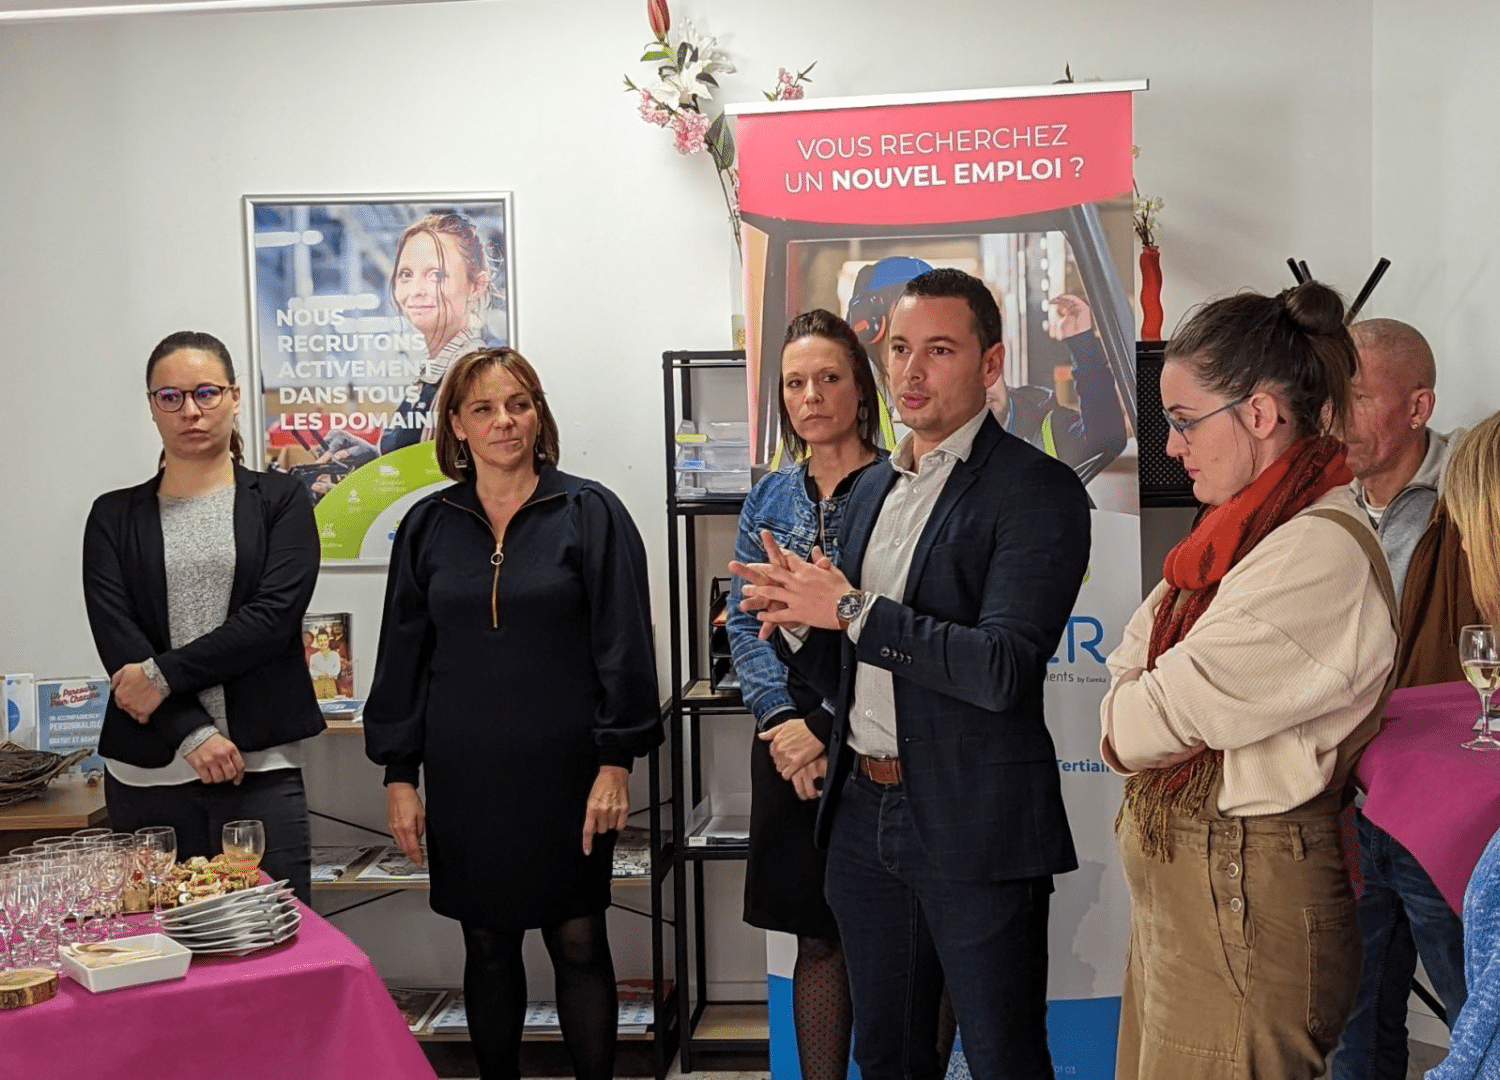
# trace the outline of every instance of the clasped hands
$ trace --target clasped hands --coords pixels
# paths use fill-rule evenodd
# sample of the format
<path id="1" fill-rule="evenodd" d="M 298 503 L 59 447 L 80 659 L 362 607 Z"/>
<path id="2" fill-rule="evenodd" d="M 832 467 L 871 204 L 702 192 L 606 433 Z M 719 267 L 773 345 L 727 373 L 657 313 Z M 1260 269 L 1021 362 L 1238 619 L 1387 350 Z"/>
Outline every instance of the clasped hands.
<path id="1" fill-rule="evenodd" d="M 214 734 L 184 756 L 204 784 L 228 782 L 237 785 L 242 781 L 245 769 L 243 758 L 235 744 L 222 734 Z M 148 677 L 141 663 L 130 663 L 119 668 L 111 678 L 111 691 L 117 704 L 140 724 L 148 723 L 152 715 L 166 698 Z"/>
<path id="2" fill-rule="evenodd" d="M 812 627 L 840 630 L 837 608 L 839 599 L 853 588 L 842 572 L 815 545 L 807 559 L 781 547 L 769 529 L 760 534 L 767 562 L 746 564 L 737 560 L 729 562 L 729 571 L 745 580 L 740 610 L 756 614 L 761 624 L 759 638 L 766 641 L 777 627 Z"/>

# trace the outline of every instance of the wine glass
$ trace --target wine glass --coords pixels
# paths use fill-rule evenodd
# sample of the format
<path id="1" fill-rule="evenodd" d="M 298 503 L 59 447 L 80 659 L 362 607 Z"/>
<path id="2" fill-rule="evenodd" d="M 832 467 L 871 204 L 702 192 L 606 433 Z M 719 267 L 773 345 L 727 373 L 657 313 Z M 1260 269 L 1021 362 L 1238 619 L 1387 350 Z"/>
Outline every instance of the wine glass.
<path id="1" fill-rule="evenodd" d="M 19 934 L 19 883 L 23 862 L 20 858 L 0 857 L 0 916 L 4 916 L 5 926 L 0 932 L 0 943 L 5 949 L 5 965 L 0 967 L 0 971 L 26 966 L 17 959 L 17 951 L 12 939 Z"/>
<path id="2" fill-rule="evenodd" d="M 227 823 L 222 827 L 222 850 L 231 869 L 238 872 L 251 871 L 258 867 L 265 851 L 265 834 L 263 822 L 259 820 L 240 820 Z"/>
<path id="3" fill-rule="evenodd" d="M 141 828 L 135 832 L 137 857 L 140 868 L 151 889 L 154 921 L 157 928 L 161 927 L 161 909 L 160 886 L 167 879 L 176 860 L 177 842 L 174 828 L 167 826 Z"/>
<path id="4" fill-rule="evenodd" d="M 136 867 L 134 835 L 113 833 L 99 842 L 103 851 L 100 860 L 101 892 L 108 923 L 104 936 L 108 938 L 120 936 L 123 929 L 123 916 L 121 912 L 121 896 L 127 886 Z"/>
<path id="5" fill-rule="evenodd" d="M 1500 684 L 1500 641 L 1493 626 L 1478 624 L 1464 626 L 1460 632 L 1459 646 L 1460 660 L 1465 677 L 1481 696 L 1481 720 L 1486 721 L 1481 734 L 1462 744 L 1463 748 L 1478 751 L 1500 751 L 1500 741 L 1495 738 L 1489 721 L 1491 696 Z"/>
<path id="6" fill-rule="evenodd" d="M 38 964 L 55 972 L 62 970 L 60 951 L 63 944 L 63 925 L 68 913 L 69 895 L 70 858 L 67 853 L 59 851 L 33 860 L 32 869 L 36 881 L 37 903 L 37 921 L 40 929 L 51 928 L 52 945 L 38 956 Z"/>

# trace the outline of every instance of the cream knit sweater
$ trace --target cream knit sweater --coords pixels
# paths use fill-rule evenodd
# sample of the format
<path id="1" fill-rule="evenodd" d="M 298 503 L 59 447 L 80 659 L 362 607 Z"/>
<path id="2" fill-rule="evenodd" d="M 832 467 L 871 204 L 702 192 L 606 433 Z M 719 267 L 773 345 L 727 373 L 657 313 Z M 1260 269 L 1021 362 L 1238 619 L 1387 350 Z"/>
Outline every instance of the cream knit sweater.
<path id="1" fill-rule="evenodd" d="M 1143 671 L 1154 612 L 1168 588 L 1163 581 L 1128 621 L 1121 645 L 1106 660 L 1114 681 L 1101 704 L 1102 756 L 1121 775 L 1160 765 L 1202 744 L 1225 751 L 1219 810 L 1226 815 L 1262 815 L 1294 809 L 1323 791 L 1332 776 L 1338 745 L 1374 707 L 1393 663 L 1398 638 L 1378 583 L 1358 542 L 1338 524 L 1303 512 L 1271 533 L 1222 579 L 1217 595 L 1183 640 L 1162 654 L 1154 671 Z M 1339 509 L 1367 530 L 1368 522 L 1348 488 L 1339 487 L 1308 509 Z"/>

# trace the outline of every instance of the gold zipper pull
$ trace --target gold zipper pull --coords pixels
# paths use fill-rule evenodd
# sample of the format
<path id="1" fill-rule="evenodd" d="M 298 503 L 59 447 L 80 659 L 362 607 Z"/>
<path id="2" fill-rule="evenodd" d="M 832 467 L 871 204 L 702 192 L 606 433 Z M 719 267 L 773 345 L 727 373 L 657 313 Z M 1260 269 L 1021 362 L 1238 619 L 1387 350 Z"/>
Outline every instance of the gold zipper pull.
<path id="1" fill-rule="evenodd" d="M 490 559 L 492 565 L 498 569 L 503 563 L 504 559 L 503 546 L 503 541 L 497 541 L 495 550 Z"/>

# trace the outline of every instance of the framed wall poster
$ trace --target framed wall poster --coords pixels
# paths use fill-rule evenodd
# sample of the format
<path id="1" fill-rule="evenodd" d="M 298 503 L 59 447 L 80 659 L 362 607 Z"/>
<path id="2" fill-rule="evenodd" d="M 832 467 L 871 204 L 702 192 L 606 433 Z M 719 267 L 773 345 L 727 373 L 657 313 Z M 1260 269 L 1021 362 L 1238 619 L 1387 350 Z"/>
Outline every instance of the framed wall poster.
<path id="1" fill-rule="evenodd" d="M 325 565 L 385 566 L 402 514 L 427 492 L 450 483 L 436 467 L 433 442 L 436 399 L 452 361 L 476 348 L 516 344 L 511 195 L 502 193 L 403 195 L 246 196 L 243 200 L 249 280 L 251 406 L 247 422 L 253 464 L 299 478 L 314 505 Z"/>

